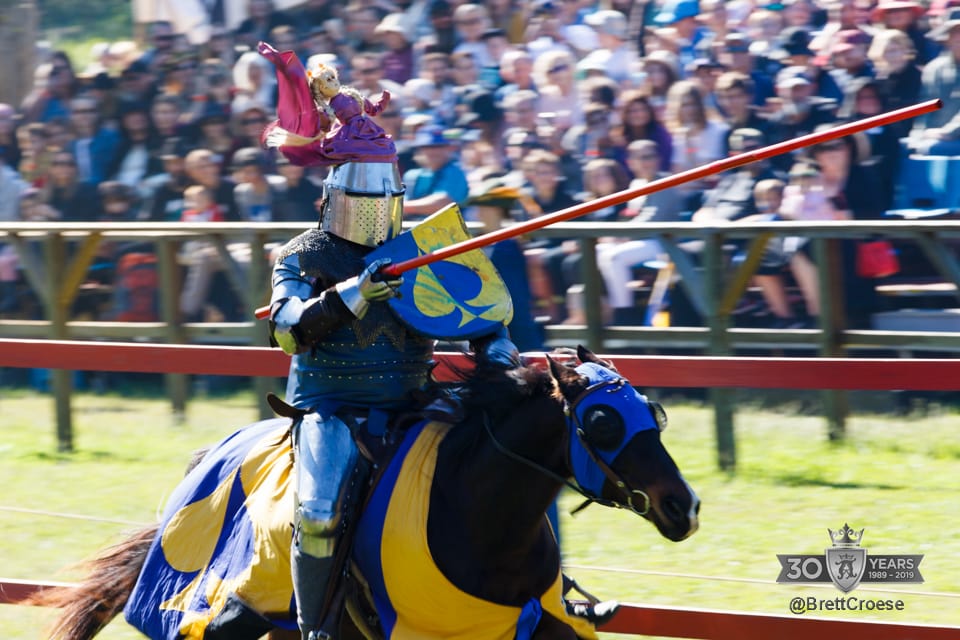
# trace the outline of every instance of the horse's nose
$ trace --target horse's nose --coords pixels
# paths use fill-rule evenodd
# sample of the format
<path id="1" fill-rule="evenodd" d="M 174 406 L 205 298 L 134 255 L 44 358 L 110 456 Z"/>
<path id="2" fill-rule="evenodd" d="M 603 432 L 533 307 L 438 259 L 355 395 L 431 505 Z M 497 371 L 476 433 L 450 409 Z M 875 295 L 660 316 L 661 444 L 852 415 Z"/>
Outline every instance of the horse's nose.
<path id="1" fill-rule="evenodd" d="M 664 501 L 663 508 L 664 513 L 671 522 L 678 524 L 686 524 L 687 512 L 676 498 L 672 497 L 669 497 Z"/>

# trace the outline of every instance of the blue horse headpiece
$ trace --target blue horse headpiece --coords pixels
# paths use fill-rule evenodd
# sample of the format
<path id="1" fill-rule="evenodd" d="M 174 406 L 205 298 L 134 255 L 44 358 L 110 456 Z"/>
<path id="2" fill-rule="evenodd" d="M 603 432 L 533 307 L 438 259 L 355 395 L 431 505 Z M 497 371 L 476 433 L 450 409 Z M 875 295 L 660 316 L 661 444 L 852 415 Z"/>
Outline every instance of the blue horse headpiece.
<path id="1" fill-rule="evenodd" d="M 571 406 L 569 420 L 571 430 L 570 443 L 570 462 L 575 479 L 582 489 L 599 496 L 607 476 L 587 449 L 582 435 L 577 432 L 583 429 L 589 412 L 601 406 L 605 409 L 611 409 L 621 417 L 625 428 L 620 442 L 613 447 L 600 450 L 592 446 L 592 453 L 609 466 L 638 432 L 661 428 L 654 416 L 647 398 L 635 390 L 625 378 L 607 368 L 595 363 L 584 363 L 575 368 L 576 372 L 589 380 L 589 386 Z"/>

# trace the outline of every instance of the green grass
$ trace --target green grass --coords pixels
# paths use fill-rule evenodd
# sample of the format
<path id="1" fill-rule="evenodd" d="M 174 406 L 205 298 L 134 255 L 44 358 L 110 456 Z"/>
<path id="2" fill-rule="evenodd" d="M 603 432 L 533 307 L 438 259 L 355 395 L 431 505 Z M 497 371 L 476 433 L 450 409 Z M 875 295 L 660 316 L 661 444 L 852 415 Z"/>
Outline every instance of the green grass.
<path id="1" fill-rule="evenodd" d="M 864 414 L 851 419 L 845 444 L 826 443 L 822 418 L 756 407 L 737 415 L 739 470 L 734 476 L 716 471 L 711 410 L 704 407 L 671 403 L 667 406 L 672 425 L 663 438 L 703 502 L 700 531 L 686 542 L 672 543 L 660 537 L 652 526 L 625 512 L 593 507 L 572 519 L 565 513 L 579 502 L 576 495 L 563 495 L 561 533 L 568 571 L 593 593 L 622 601 L 785 614 L 793 596 L 817 595 L 829 599 L 841 594 L 832 587 L 800 587 L 776 584 L 778 553 L 820 553 L 831 544 L 826 529 L 849 525 L 866 529 L 863 544 L 874 554 L 923 553 L 924 585 L 862 585 L 853 594 L 862 597 L 903 597 L 906 611 L 872 615 L 843 613 L 837 617 L 960 625 L 960 517 L 956 506 L 960 483 L 960 443 L 957 414 L 893 417 Z M 241 393 L 191 403 L 185 424 L 174 424 L 165 400 L 78 394 L 75 403 L 76 454 L 56 454 L 50 397 L 3 389 L 0 404 L 0 577 L 68 581 L 80 578 L 71 566 L 118 538 L 132 526 L 9 510 L 13 508 L 83 515 L 135 523 L 150 523 L 180 476 L 191 451 L 254 419 L 253 396 Z M 41 639 L 53 611 L 0 605 L 0 625 L 5 639 Z M 122 623 L 114 623 L 102 637 L 121 640 L 141 637 Z"/>

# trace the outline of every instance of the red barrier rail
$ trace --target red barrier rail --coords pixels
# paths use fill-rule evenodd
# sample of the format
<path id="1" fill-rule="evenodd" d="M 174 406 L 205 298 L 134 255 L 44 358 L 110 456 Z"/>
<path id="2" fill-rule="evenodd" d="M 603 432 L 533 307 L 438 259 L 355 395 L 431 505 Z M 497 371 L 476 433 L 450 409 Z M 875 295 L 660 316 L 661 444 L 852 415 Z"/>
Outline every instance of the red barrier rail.
<path id="1" fill-rule="evenodd" d="M 955 640 L 960 634 L 960 628 L 941 626 L 830 619 L 735 612 L 719 610 L 623 604 L 614 619 L 599 629 L 604 632 L 627 634 L 711 640 L 741 640 L 745 638 L 775 638 L 779 640 L 808 640 L 812 638 L 832 638 L 882 640 Z M 73 585 L 63 583 L 32 583 L 16 580 L 0 580 L 0 604 L 21 604 L 30 596 L 47 588 Z"/>
<path id="2" fill-rule="evenodd" d="M 832 389 L 846 390 L 960 390 L 960 359 L 710 357 L 606 355 L 632 383 L 641 387 Z M 277 349 L 255 347 L 0 339 L 0 367 L 52 368 L 72 370 L 284 377 L 288 372 L 290 359 Z M 437 353 L 440 363 L 467 364 L 463 354 Z M 442 378 L 448 371 L 441 365 L 439 374 Z"/>

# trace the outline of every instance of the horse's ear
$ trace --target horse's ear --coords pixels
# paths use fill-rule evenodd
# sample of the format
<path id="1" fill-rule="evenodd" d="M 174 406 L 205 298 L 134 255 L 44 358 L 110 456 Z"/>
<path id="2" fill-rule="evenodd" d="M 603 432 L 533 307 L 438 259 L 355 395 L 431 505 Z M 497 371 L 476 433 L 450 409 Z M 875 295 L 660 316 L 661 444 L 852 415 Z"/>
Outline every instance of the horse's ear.
<path id="1" fill-rule="evenodd" d="M 549 355 L 545 355 L 551 375 L 558 384 L 562 392 L 579 382 L 581 378 L 580 374 L 573 368 L 562 364 L 553 359 Z"/>
<path id="2" fill-rule="evenodd" d="M 582 345 L 577 345 L 577 355 L 581 362 L 588 363 L 594 363 L 600 365 L 613 371 L 619 373 L 612 362 L 598 358 L 594 353 Z"/>

